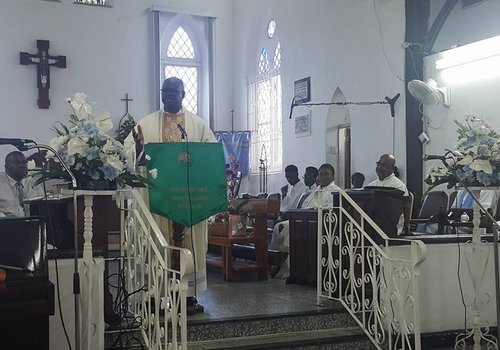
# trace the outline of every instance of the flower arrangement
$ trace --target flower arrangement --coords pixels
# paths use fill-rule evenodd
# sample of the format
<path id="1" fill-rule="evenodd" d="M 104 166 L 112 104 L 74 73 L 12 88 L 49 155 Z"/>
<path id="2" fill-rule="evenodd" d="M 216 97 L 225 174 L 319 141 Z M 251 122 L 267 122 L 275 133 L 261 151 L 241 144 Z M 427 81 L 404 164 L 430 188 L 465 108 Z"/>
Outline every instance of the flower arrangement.
<path id="1" fill-rule="evenodd" d="M 240 171 L 240 165 L 233 153 L 230 153 L 227 158 L 227 162 L 225 165 L 226 173 L 227 187 L 227 191 L 228 199 L 233 199 L 235 196 L 236 187 L 237 183 L 240 179 L 238 175 Z"/>
<path id="2" fill-rule="evenodd" d="M 458 138 L 458 142 L 456 146 L 456 150 L 447 152 L 451 158 L 450 167 L 456 173 L 457 177 L 467 185 L 476 186 L 496 186 L 500 185 L 500 136 L 489 125 L 479 118 L 470 115 L 466 117 L 464 125 L 456 120 Z M 447 168 L 443 166 L 430 168 L 424 182 L 431 186 L 430 189 L 440 184 L 448 183 L 448 188 L 454 187 L 458 182 Z"/>
<path id="3" fill-rule="evenodd" d="M 106 111 L 94 113 L 92 109 L 92 104 L 86 101 L 86 95 L 82 93 L 75 93 L 73 97 L 66 99 L 71 106 L 72 112 L 69 117 L 69 126 L 59 122 L 60 128 L 55 127 L 51 129 L 57 134 L 48 144 L 55 149 L 74 174 L 78 183 L 78 188 L 95 189 L 116 188 L 116 185 L 144 186 L 148 180 L 140 176 L 133 174 L 133 160 L 129 159 L 122 144 L 107 134 L 113 126 L 110 114 Z M 42 172 L 41 181 L 48 178 L 59 178 L 71 180 L 55 156 L 48 152 L 46 157 L 48 162 L 48 171 Z"/>

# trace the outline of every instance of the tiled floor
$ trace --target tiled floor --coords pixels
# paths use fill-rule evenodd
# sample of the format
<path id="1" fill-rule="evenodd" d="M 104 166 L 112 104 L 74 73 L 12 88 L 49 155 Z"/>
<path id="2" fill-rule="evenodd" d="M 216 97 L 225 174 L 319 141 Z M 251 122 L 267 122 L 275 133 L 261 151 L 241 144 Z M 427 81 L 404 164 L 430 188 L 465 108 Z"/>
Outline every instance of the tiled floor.
<path id="1" fill-rule="evenodd" d="M 268 315 L 273 315 L 312 311 L 320 311 L 326 308 L 340 308 L 337 303 L 326 301 L 325 306 L 316 306 L 316 286 L 290 285 L 285 284 L 285 279 L 276 279 L 270 278 L 264 281 L 260 281 L 251 273 L 239 276 L 230 282 L 223 281 L 221 269 L 209 266 L 207 270 L 208 278 L 208 289 L 198 296 L 198 300 L 205 308 L 205 312 L 191 316 L 187 320 L 210 320 Z"/>

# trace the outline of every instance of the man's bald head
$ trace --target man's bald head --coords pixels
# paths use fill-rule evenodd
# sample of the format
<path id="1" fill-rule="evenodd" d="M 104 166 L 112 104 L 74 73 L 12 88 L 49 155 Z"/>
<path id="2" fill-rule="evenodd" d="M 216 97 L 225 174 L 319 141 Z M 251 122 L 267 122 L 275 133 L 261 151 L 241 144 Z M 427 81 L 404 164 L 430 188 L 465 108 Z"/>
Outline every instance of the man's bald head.
<path id="1" fill-rule="evenodd" d="M 377 162 L 376 171 L 377 177 L 378 175 L 379 180 L 382 180 L 389 176 L 393 173 L 395 164 L 396 164 L 396 161 L 393 155 L 389 154 L 383 154 Z"/>
<path id="2" fill-rule="evenodd" d="M 165 112 L 173 114 L 177 113 L 181 110 L 182 106 L 182 101 L 185 96 L 184 85 L 183 81 L 176 77 L 170 77 L 165 80 L 162 86 L 161 92 L 162 100 L 164 107 Z"/>

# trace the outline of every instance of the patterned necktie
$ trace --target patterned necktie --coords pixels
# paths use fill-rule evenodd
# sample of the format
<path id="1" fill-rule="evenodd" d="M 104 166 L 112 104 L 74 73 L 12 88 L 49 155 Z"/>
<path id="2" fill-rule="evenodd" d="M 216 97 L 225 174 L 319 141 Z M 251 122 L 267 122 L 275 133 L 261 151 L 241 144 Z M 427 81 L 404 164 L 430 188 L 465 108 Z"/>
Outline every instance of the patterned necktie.
<path id="1" fill-rule="evenodd" d="M 24 195 L 23 186 L 21 182 L 16 182 L 16 186 L 15 184 L 18 193 L 19 203 L 22 208 L 24 205 L 23 201 L 24 199 Z"/>

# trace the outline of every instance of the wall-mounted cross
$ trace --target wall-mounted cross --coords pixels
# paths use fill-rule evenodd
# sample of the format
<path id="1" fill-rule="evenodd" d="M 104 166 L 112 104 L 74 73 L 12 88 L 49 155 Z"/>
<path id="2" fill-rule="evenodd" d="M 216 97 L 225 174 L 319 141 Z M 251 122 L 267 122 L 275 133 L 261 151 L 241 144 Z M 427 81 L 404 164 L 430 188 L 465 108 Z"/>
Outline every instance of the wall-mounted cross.
<path id="1" fill-rule="evenodd" d="M 66 68 L 66 56 L 50 56 L 48 53 L 49 45 L 49 41 L 45 40 L 37 40 L 38 54 L 30 54 L 26 52 L 20 52 L 20 65 L 27 65 L 32 64 L 37 65 L 37 85 L 39 93 L 37 102 L 40 109 L 48 109 L 50 105 L 49 95 L 50 81 L 50 66 L 55 66 L 59 68 Z"/>

